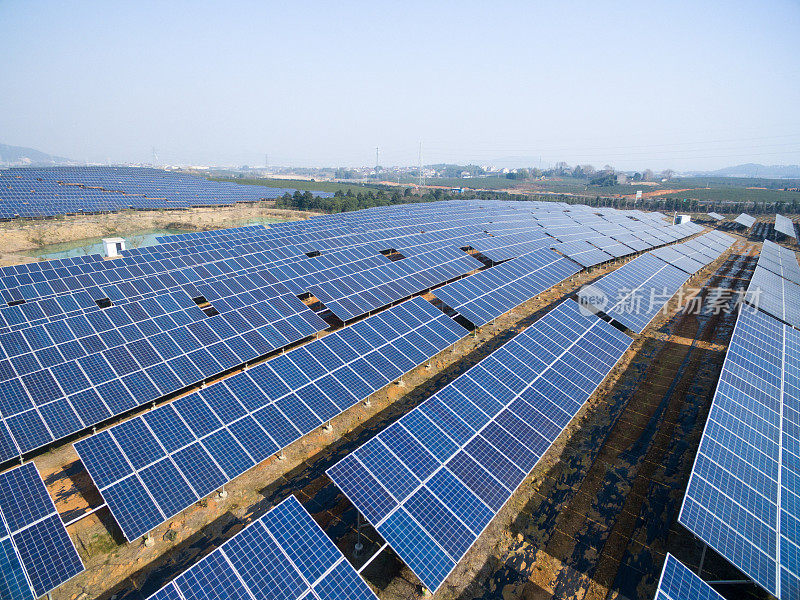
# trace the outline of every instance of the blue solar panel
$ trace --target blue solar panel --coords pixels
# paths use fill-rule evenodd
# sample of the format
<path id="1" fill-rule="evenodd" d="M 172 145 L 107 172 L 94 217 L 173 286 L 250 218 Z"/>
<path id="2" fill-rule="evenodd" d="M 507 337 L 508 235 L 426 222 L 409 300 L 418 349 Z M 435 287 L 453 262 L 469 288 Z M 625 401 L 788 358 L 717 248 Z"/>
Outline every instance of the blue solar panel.
<path id="1" fill-rule="evenodd" d="M 641 333 L 668 301 L 689 278 L 689 274 L 682 270 L 663 261 L 650 253 L 646 253 L 579 291 L 578 296 L 582 301 L 606 313 L 633 331 Z"/>
<path id="2" fill-rule="evenodd" d="M 31 599 L 44 595 L 82 571 L 83 566 L 74 546 L 34 464 L 27 463 L 0 475 L 0 596 L 14 600 Z"/>
<path id="3" fill-rule="evenodd" d="M 780 598 L 796 598 L 800 592 L 800 576 L 796 559 L 800 546 L 797 483 L 800 470 L 797 450 L 800 445 L 800 388 L 797 374 L 800 370 L 800 332 L 761 312 L 745 306 L 740 312 L 709 414 L 679 518 L 680 522 L 768 591 Z"/>
<path id="4" fill-rule="evenodd" d="M 319 598 L 323 600 L 376 600 L 375 595 L 322 530 L 294 497 L 290 496 L 258 520 L 249 525 L 153 595 L 150 600 L 196 599 L 213 600 L 249 600 L 253 598 L 295 599 L 304 598 Z"/>
<path id="5" fill-rule="evenodd" d="M 553 442 L 633 341 L 604 321 L 582 313 L 575 302 L 568 300 L 398 421 L 327 471 L 329 475 L 430 590 L 436 590 Z M 534 369 L 523 366 L 538 361 Z"/>
<path id="6" fill-rule="evenodd" d="M 391 381 L 466 335 L 467 331 L 423 299 L 414 299 L 282 355 L 187 396 L 76 443 L 75 447 L 129 541 L 135 539 L 279 450 L 316 428 Z M 412 359 L 403 354 L 403 346 L 397 343 L 416 333 L 427 345 L 427 352 Z M 170 482 L 174 482 L 175 494 L 170 494 Z"/>
<path id="7" fill-rule="evenodd" d="M 723 597 L 679 561 L 672 554 L 667 554 L 660 580 L 654 600 L 723 600 Z"/>
<path id="8" fill-rule="evenodd" d="M 559 257 L 548 249 L 541 249 L 434 290 L 435 295 L 476 325 L 481 326 L 579 271 L 581 267 L 568 259 Z"/>

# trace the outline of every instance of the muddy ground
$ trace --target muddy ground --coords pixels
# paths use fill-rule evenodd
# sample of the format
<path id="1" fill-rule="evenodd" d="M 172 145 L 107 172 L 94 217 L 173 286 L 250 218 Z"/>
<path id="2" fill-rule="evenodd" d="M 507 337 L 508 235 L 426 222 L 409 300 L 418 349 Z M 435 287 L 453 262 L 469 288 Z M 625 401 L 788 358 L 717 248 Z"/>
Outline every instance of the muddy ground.
<path id="1" fill-rule="evenodd" d="M 735 317 L 685 314 L 673 299 L 666 314 L 660 314 L 641 336 L 453 572 L 436 595 L 437 599 L 650 598 L 667 549 L 694 567 L 699 559 L 700 546 L 675 521 Z M 520 306 L 462 340 L 404 378 L 404 387 L 392 384 L 333 420 L 333 431 L 318 430 L 286 448 L 286 460 L 269 459 L 226 486 L 228 497 L 208 497 L 153 531 L 155 545 L 147 549 L 142 540 L 127 544 L 106 507 L 68 526 L 87 570 L 53 592 L 53 599 L 142 599 L 149 595 L 289 495 L 295 494 L 356 566 L 363 564 L 383 543 L 377 533 L 364 521 L 360 538 L 366 549 L 355 558 L 357 512 L 326 477 L 323 471 L 493 351 L 583 285 L 618 267 L 621 263 L 583 273 Z M 103 503 L 70 444 L 34 459 L 66 523 Z M 387 548 L 362 573 L 382 600 L 420 598 L 421 590 L 415 576 Z M 755 263 L 754 248 L 743 241 L 691 280 L 686 288 L 700 288 L 745 285 Z M 731 575 L 724 562 L 708 553 L 705 573 Z"/>

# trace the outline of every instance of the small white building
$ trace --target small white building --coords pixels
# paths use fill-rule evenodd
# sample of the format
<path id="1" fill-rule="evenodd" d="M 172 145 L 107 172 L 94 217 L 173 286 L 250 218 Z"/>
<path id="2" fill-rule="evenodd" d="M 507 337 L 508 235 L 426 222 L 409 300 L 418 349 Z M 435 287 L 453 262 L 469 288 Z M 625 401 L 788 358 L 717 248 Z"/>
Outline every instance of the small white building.
<path id="1" fill-rule="evenodd" d="M 677 215 L 676 217 L 675 224 L 680 224 L 687 223 L 691 221 L 691 219 L 690 215 L 682 214 L 684 215 Z"/>
<path id="2" fill-rule="evenodd" d="M 105 250 L 106 257 L 115 257 L 120 256 L 122 252 L 126 250 L 126 243 L 124 238 L 120 238 L 103 238 L 103 242 Z"/>

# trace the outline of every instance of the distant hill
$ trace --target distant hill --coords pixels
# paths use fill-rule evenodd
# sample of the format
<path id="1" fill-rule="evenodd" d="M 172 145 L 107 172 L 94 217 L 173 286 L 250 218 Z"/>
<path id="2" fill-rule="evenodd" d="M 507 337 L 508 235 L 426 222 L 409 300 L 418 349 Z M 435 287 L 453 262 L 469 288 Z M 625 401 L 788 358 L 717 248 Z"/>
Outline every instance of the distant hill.
<path id="1" fill-rule="evenodd" d="M 712 171 L 692 173 L 695 175 L 702 176 L 733 177 L 752 178 L 780 179 L 793 179 L 800 178 L 800 165 L 774 165 L 768 166 L 752 163 L 748 163 Z"/>
<path id="2" fill-rule="evenodd" d="M 32 148 L 12 146 L 4 144 L 0 144 L 0 166 L 4 167 L 31 166 L 79 165 L 81 162 L 61 157 L 50 155 Z"/>

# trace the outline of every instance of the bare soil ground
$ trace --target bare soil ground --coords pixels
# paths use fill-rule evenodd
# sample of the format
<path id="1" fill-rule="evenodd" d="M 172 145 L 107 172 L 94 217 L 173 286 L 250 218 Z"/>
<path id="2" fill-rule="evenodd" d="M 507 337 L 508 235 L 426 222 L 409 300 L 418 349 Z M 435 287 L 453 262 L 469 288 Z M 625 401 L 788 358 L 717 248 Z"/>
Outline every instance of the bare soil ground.
<path id="1" fill-rule="evenodd" d="M 0 266 L 36 260 L 17 253 L 38 248 L 49 244 L 120 235 L 142 231 L 164 229 L 184 229 L 188 231 L 216 229 L 235 226 L 254 219 L 274 218 L 284 220 L 295 220 L 307 218 L 314 213 L 280 209 L 275 209 L 273 200 L 256 203 L 240 203 L 232 206 L 195 208 L 184 210 L 123 211 L 109 214 L 64 216 L 50 219 L 22 219 L 0 223 L 0 260 L 4 261 Z"/>

